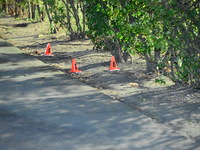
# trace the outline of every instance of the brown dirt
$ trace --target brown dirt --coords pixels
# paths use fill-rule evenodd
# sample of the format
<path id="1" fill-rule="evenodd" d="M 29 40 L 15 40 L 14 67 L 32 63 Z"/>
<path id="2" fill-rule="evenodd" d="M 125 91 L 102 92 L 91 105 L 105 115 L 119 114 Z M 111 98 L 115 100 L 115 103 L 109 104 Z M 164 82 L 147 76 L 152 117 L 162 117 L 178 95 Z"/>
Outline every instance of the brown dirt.
<path id="1" fill-rule="evenodd" d="M 161 77 L 166 81 L 166 85 L 155 83 L 156 77 L 154 75 L 145 73 L 145 61 L 138 56 L 133 56 L 133 64 L 129 63 L 116 63 L 121 70 L 117 72 L 110 72 L 108 71 L 111 54 L 105 51 L 98 51 L 92 50 L 93 46 L 90 40 L 82 40 L 70 41 L 69 37 L 63 32 L 53 35 L 49 34 L 48 27 L 49 27 L 48 23 L 35 23 L 22 20 L 17 20 L 12 17 L 0 18 L 0 36 L 4 39 L 22 50 L 24 53 L 32 55 L 38 59 L 50 65 L 59 69 L 69 75 L 80 80 L 85 83 L 96 88 L 107 95 L 108 95 L 114 99 L 116 99 L 138 111 L 173 129 L 181 134 L 190 138 L 200 144 L 200 91 L 189 87 L 177 87 L 171 80 L 166 77 Z M 83 71 L 81 74 L 69 74 L 68 72 L 71 67 L 71 58 L 76 58 L 79 69 Z M 55 57 L 45 57 L 41 55 L 45 50 L 47 43 L 50 43 Z"/>

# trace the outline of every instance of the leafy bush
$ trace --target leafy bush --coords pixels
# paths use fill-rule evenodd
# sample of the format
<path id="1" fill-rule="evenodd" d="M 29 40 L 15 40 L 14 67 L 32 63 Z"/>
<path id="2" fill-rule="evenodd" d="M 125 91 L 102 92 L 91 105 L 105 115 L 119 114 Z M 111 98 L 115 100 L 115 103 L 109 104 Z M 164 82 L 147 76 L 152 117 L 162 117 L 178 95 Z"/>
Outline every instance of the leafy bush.
<path id="1" fill-rule="evenodd" d="M 125 61 L 123 55 L 127 53 L 132 54 L 138 54 L 143 55 L 146 60 L 148 71 L 152 71 L 161 72 L 162 74 L 170 76 L 175 82 L 179 82 L 195 86 L 199 86 L 200 80 L 200 43 L 199 39 L 200 27 L 200 17 L 199 2 L 195 0 L 180 1 L 174 0 L 169 1 L 159 0 L 101 0 L 103 1 L 95 0 L 84 0 L 86 15 L 88 21 L 87 24 L 89 29 L 88 33 L 97 49 L 105 49 L 110 51 L 114 54 L 118 56 L 121 61 Z M 165 68 L 169 68 L 167 72 Z"/>

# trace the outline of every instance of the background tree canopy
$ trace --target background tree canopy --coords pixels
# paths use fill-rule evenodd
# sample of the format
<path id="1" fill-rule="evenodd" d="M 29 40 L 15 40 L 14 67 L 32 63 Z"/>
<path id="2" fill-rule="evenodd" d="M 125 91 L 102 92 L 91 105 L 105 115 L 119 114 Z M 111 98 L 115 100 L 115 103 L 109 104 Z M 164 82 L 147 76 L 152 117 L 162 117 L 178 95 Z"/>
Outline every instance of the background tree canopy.
<path id="1" fill-rule="evenodd" d="M 94 48 L 100 50 L 109 50 L 120 62 L 127 61 L 127 57 L 137 54 L 141 55 L 146 61 L 147 67 L 147 71 L 169 76 L 175 83 L 181 83 L 195 87 L 200 87 L 200 0 L 134 0 L 16 0 L 0 0 L 0 6 L 1 12 L 23 18 L 27 18 L 40 21 L 44 21 L 46 15 L 50 24 L 50 32 L 55 33 L 61 27 L 68 33 L 70 34 L 71 39 L 76 39 L 85 38 L 86 34 L 91 39 L 94 44 Z"/>

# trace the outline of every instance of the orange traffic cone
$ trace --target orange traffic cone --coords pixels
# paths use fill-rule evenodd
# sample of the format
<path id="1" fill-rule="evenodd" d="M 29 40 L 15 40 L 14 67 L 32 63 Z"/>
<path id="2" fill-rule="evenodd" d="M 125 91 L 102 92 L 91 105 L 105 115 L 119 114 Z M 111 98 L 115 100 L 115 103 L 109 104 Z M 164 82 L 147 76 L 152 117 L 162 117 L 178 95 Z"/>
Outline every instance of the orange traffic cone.
<path id="1" fill-rule="evenodd" d="M 114 55 L 113 57 L 112 55 L 110 63 L 110 67 L 109 71 L 113 71 L 120 70 L 117 66 L 115 59 Z"/>
<path id="2" fill-rule="evenodd" d="M 54 56 L 52 53 L 51 47 L 50 43 L 48 43 L 46 48 L 46 52 L 45 52 L 44 56 Z"/>
<path id="3" fill-rule="evenodd" d="M 77 60 L 73 59 L 71 61 L 72 64 L 71 69 L 69 72 L 70 73 L 78 73 L 82 72 L 82 71 L 78 69 L 78 67 L 76 63 L 76 61 Z"/>

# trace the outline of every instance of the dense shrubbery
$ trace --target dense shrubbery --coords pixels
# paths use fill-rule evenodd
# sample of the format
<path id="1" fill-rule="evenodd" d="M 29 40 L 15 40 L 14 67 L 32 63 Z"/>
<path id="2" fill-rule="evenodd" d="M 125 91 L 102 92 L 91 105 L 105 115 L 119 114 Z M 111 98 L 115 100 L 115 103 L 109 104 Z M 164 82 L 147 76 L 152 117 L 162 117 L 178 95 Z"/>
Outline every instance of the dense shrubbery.
<path id="1" fill-rule="evenodd" d="M 146 59 L 148 71 L 155 71 L 164 74 L 169 75 L 175 82 L 179 82 L 189 84 L 193 86 L 199 86 L 200 82 L 200 42 L 199 38 L 200 30 L 200 2 L 196 0 L 186 0 L 182 1 L 172 0 L 168 1 L 162 0 L 104 0 L 101 1 L 97 0 L 85 0 L 85 8 L 88 21 L 89 34 L 94 43 L 97 48 L 102 48 L 117 52 L 117 54 L 122 62 L 124 59 L 123 54 L 127 52 L 132 55 L 136 53 L 142 55 Z"/>
<path id="2" fill-rule="evenodd" d="M 147 67 L 147 71 L 167 75 L 173 79 L 177 83 L 184 83 L 196 87 L 200 87 L 200 2 L 197 0 L 184 0 L 180 1 L 176 0 L 98 0 L 45 0 L 42 1 L 38 0 L 22 0 L 14 2 L 14 0 L 0 0 L 1 6 L 0 8 L 8 14 L 14 14 L 21 17 L 25 16 L 29 18 L 43 20 L 44 16 L 48 16 L 52 33 L 56 33 L 58 26 L 64 28 L 70 35 L 72 40 L 73 39 L 85 38 L 86 23 L 88 29 L 87 34 L 93 42 L 96 49 L 102 49 L 111 51 L 119 61 L 127 61 L 128 55 L 140 54 L 142 56 L 146 59 Z"/>

